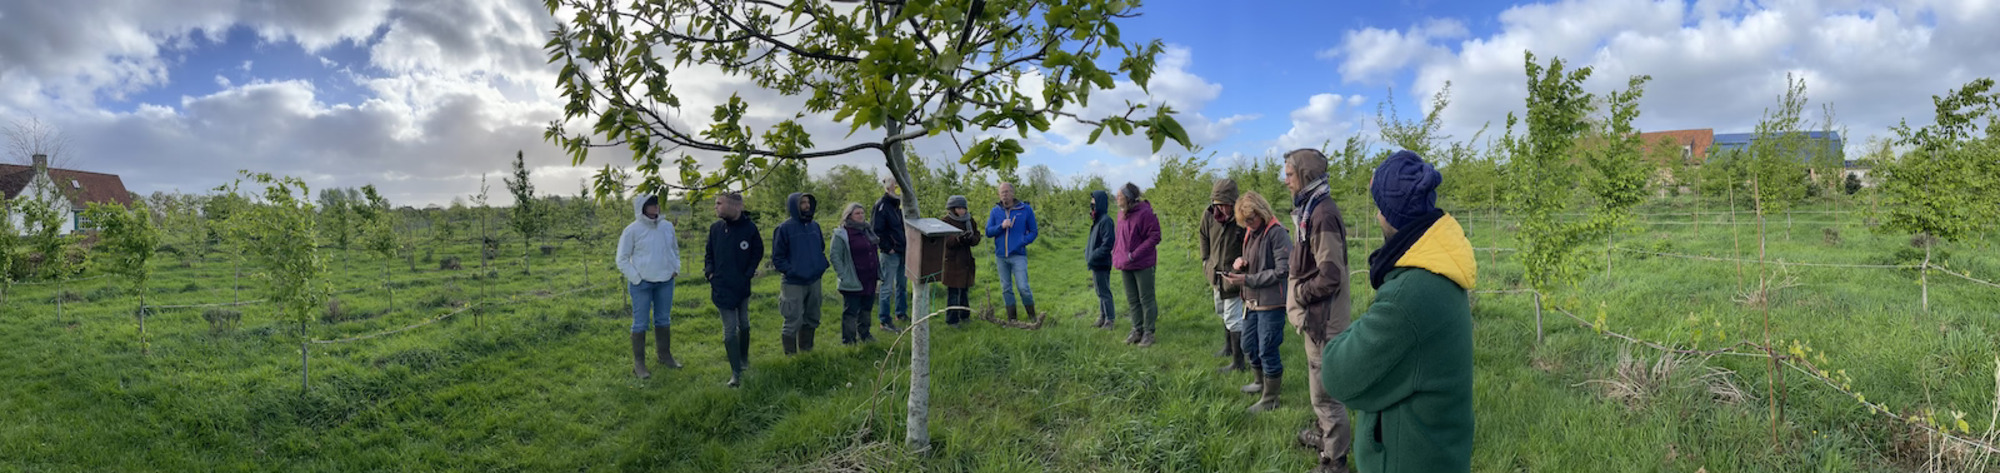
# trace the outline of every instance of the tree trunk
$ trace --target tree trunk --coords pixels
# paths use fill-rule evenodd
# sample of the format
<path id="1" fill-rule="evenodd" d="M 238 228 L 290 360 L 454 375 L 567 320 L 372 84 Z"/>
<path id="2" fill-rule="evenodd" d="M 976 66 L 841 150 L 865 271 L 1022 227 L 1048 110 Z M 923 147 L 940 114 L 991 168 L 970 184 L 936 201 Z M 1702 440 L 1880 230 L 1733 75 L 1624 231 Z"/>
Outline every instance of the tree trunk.
<path id="1" fill-rule="evenodd" d="M 1925 244 L 1926 253 L 1926 257 L 1920 270 L 1921 306 L 1923 312 L 1928 313 L 1928 292 L 1927 279 L 1929 264 L 1932 258 L 1932 245 L 1928 238 L 1920 240 Z"/>
<path id="2" fill-rule="evenodd" d="M 910 451 L 925 452 L 930 448 L 928 425 L 930 410 L 930 350 L 928 316 L 931 312 L 929 290 L 911 290 L 913 314 L 918 314 L 908 329 L 911 337 L 910 388 L 907 404 L 905 445 Z M 906 167 L 903 144 L 888 146 L 885 152 L 888 168 L 900 187 L 907 206 L 904 210 L 906 219 L 921 218 L 920 203 Z M 896 136 L 903 132 L 902 124 L 892 121 L 885 126 L 886 136 Z M 905 277 L 909 279 L 913 288 L 920 288 L 923 275 L 905 271 Z"/>
<path id="3" fill-rule="evenodd" d="M 57 280 L 56 307 L 56 320 L 60 326 L 62 322 L 64 293 L 66 286 L 65 282 L 66 278 L 58 273 Z"/>
<path id="4" fill-rule="evenodd" d="M 307 337 L 306 326 L 306 322 L 300 321 L 301 358 L 302 362 L 301 379 L 302 396 L 309 388 L 309 365 L 308 346 L 311 340 Z"/>
<path id="5" fill-rule="evenodd" d="M 234 275 L 232 289 L 233 298 L 232 303 L 236 305 L 241 305 L 240 292 L 240 280 L 241 276 L 240 265 L 240 258 L 233 260 L 232 264 Z"/>
<path id="6" fill-rule="evenodd" d="M 390 312 L 392 313 L 398 309 L 395 300 L 395 290 L 392 284 L 392 278 L 390 268 L 390 261 L 384 260 L 384 278 L 383 283 L 388 294 L 388 298 L 390 303 Z"/>
<path id="7" fill-rule="evenodd" d="M 1543 334 L 1541 293 L 1538 291 L 1533 291 L 1533 301 L 1535 312 L 1535 317 L 1537 336 L 1536 341 L 1537 347 L 1542 344 L 1544 335 Z"/>
<path id="8" fill-rule="evenodd" d="M 1770 310 L 1772 299 L 1770 292 L 1771 275 L 1767 263 L 1767 227 L 1759 179 L 1752 178 L 1754 210 L 1757 219 L 1759 246 L 1758 269 L 1759 276 L 1758 280 L 1757 299 L 1763 323 L 1763 340 L 1768 362 L 1767 395 L 1769 399 L 1771 440 L 1774 448 L 1778 445 L 1779 440 L 1778 431 L 1780 419 L 1776 387 L 1779 377 L 1783 375 L 1779 370 L 1779 357 L 1771 341 Z"/>
<path id="9" fill-rule="evenodd" d="M 145 288 L 142 284 L 140 287 L 139 304 L 137 316 L 138 320 L 140 345 L 142 354 L 149 353 L 147 346 L 145 323 L 146 310 L 145 299 Z"/>
<path id="10" fill-rule="evenodd" d="M 1739 291 L 1743 288 L 1743 270 L 1741 260 L 1741 247 L 1738 226 L 1735 218 L 1736 210 L 1733 194 L 1734 189 L 1732 185 L 1729 190 L 1729 225 L 1731 230 L 1733 247 L 1732 259 L 1739 260 L 1735 262 L 1736 272 L 1736 285 Z"/>

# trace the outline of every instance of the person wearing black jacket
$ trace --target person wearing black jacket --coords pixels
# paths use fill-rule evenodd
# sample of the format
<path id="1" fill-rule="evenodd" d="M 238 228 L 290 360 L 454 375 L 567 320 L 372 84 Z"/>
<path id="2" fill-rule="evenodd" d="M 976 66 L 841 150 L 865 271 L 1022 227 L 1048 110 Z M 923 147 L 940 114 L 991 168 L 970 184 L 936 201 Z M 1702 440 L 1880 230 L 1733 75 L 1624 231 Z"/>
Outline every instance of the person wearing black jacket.
<path id="1" fill-rule="evenodd" d="M 1103 190 L 1096 190 L 1091 193 L 1091 216 L 1092 224 L 1085 248 L 1087 266 L 1093 273 L 1095 290 L 1099 301 L 1100 317 L 1094 327 L 1105 329 L 1112 328 L 1115 317 L 1115 306 L 1110 284 L 1110 277 L 1112 253 L 1115 241 L 1115 223 L 1108 211 L 1109 193 Z"/>
<path id="2" fill-rule="evenodd" d="M 890 176 L 883 179 L 885 194 L 873 205 L 872 228 L 879 241 L 877 249 L 880 253 L 880 280 L 876 287 L 881 328 L 890 333 L 896 333 L 895 318 L 909 322 L 909 287 L 905 277 L 904 258 L 906 243 L 906 235 L 903 212 L 900 206 L 899 187 L 894 177 Z M 890 316 L 893 307 L 894 319 Z"/>
<path id="3" fill-rule="evenodd" d="M 743 372 L 748 365 L 749 329 L 747 322 L 747 301 L 751 294 L 751 285 L 757 269 L 764 256 L 764 242 L 755 223 L 743 216 L 743 200 L 741 194 L 732 192 L 716 197 L 716 214 L 719 218 L 709 229 L 703 267 L 703 275 L 711 287 L 711 298 L 718 310 L 723 327 L 724 345 L 727 359 L 731 369 L 731 377 L 726 384 L 732 388 L 740 386 Z"/>

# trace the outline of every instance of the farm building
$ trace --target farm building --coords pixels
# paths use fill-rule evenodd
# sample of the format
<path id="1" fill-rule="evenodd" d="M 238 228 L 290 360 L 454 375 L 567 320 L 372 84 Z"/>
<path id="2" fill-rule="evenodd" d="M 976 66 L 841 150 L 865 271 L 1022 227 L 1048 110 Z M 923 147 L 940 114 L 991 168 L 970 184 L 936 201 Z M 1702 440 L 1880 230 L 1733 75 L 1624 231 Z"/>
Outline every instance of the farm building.
<path id="1" fill-rule="evenodd" d="M 50 201 L 51 196 L 58 197 L 53 200 L 58 212 L 69 216 L 61 231 L 64 235 L 93 228 L 81 215 L 90 203 L 115 203 L 128 206 L 133 200 L 118 175 L 48 167 L 48 158 L 43 155 L 35 155 L 30 166 L 0 164 L 0 191 L 8 201 L 24 197 L 39 201 Z M 24 233 L 30 230 L 22 224 L 21 216 L 18 212 L 12 217 L 16 226 Z"/>

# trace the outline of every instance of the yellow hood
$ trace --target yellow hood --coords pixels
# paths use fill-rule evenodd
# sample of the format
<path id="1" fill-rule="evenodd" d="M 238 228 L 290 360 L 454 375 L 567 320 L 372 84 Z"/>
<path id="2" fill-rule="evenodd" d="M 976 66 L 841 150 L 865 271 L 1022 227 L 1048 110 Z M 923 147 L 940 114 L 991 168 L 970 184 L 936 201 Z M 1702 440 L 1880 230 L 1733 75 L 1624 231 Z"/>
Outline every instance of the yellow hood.
<path id="1" fill-rule="evenodd" d="M 1453 216 L 1447 214 L 1438 220 L 1395 263 L 1396 267 L 1421 268 L 1446 277 L 1468 291 L 1474 288 L 1477 271 L 1474 251 L 1464 234 L 1463 229 Z"/>

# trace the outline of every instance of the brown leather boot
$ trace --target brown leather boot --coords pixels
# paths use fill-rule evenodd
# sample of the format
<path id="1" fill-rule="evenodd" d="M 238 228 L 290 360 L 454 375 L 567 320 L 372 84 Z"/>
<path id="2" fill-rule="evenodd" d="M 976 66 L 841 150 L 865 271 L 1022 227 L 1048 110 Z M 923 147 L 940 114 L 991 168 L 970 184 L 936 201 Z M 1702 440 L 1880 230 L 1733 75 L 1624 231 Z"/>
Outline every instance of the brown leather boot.
<path id="1" fill-rule="evenodd" d="M 631 333 L 631 339 L 632 349 L 635 366 L 634 371 L 635 376 L 641 379 L 646 379 L 650 378 L 651 374 L 646 365 L 646 334 L 642 333 Z"/>
<path id="2" fill-rule="evenodd" d="M 657 345 L 658 355 L 658 364 L 669 369 L 679 369 L 683 367 L 675 358 L 672 354 L 671 330 L 667 327 L 657 327 L 655 330 L 655 337 Z"/>
<path id="3" fill-rule="evenodd" d="M 1265 377 L 1261 387 L 1262 398 L 1246 410 L 1250 413 L 1259 413 L 1276 409 L 1280 407 L 1280 398 L 1282 387 L 1282 375 Z"/>

